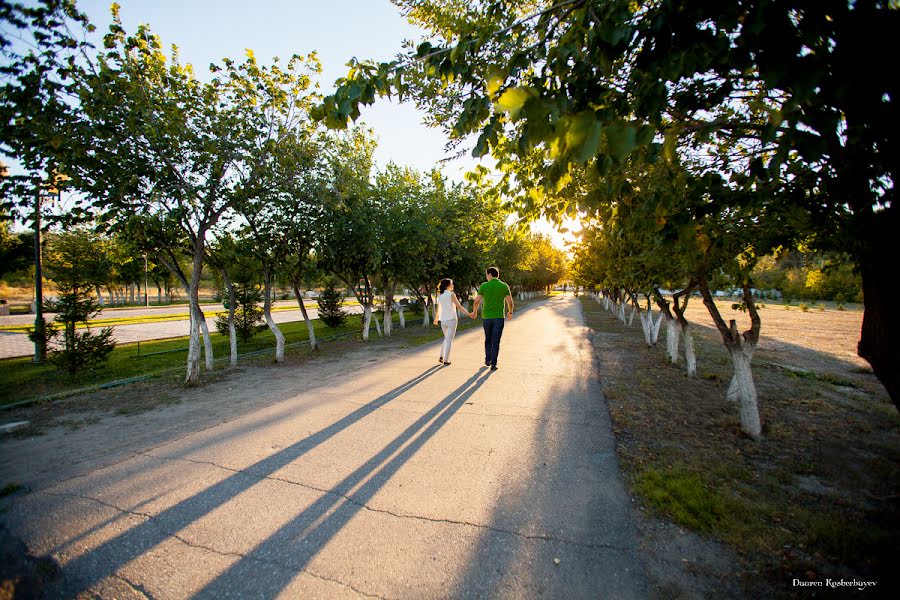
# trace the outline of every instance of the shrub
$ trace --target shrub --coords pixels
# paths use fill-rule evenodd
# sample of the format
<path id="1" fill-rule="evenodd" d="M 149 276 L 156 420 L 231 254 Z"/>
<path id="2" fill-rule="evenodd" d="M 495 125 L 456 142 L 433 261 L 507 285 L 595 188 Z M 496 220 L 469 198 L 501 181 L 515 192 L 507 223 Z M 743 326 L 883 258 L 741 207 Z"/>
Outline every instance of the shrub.
<path id="1" fill-rule="evenodd" d="M 234 324 L 237 338 L 246 344 L 260 329 L 259 325 L 263 318 L 263 309 L 259 306 L 262 296 L 262 291 L 258 285 L 250 283 L 234 283 L 236 307 L 234 317 Z M 225 336 L 229 336 L 228 321 L 228 315 L 224 314 L 217 317 L 215 321 L 215 325 L 218 332 Z M 226 299 L 223 304 L 227 311 L 230 307 L 227 291 L 222 294 Z"/>
<path id="2" fill-rule="evenodd" d="M 317 300 L 318 308 L 318 317 L 325 325 L 331 328 L 339 327 L 345 324 L 346 320 L 346 314 L 342 309 L 343 299 L 341 294 L 335 287 L 334 281 L 329 280 Z"/>
<path id="3" fill-rule="evenodd" d="M 100 313 L 95 297 L 76 285 L 69 286 L 64 284 L 59 286 L 58 300 L 47 303 L 48 309 L 58 313 L 55 321 L 61 328 L 63 339 L 61 347 L 50 353 L 50 361 L 56 366 L 72 375 L 85 368 L 91 369 L 105 362 L 116 345 L 116 341 L 112 339 L 113 327 L 106 327 L 97 332 L 91 331 L 87 324 L 89 319 Z M 78 325 L 84 325 L 84 330 L 80 332 L 76 329 Z M 54 327 L 54 331 L 49 337 L 53 337 L 57 332 Z"/>
<path id="4" fill-rule="evenodd" d="M 800 310 L 804 312 L 806 312 L 809 310 L 809 306 L 805 303 L 801 303 L 799 306 Z"/>

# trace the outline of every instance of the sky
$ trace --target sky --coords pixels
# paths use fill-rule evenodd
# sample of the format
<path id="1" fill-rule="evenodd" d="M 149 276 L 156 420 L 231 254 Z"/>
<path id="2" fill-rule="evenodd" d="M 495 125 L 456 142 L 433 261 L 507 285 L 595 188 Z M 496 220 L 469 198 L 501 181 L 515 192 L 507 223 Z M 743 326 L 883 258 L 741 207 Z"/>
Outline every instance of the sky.
<path id="1" fill-rule="evenodd" d="M 387 61 L 401 51 L 403 40 L 417 41 L 425 37 L 425 32 L 408 23 L 395 6 L 386 0 L 118 0 L 123 27 L 131 34 L 142 22 L 161 38 L 164 47 L 178 46 L 181 62 L 192 64 L 199 79 L 210 77 L 208 67 L 211 62 L 221 63 L 223 58 L 243 59 L 248 48 L 253 50 L 258 61 L 266 65 L 275 56 L 285 60 L 294 54 L 306 54 L 316 51 L 322 64 L 321 92 L 328 95 L 333 89 L 335 80 L 347 75 L 346 63 L 352 58 Z M 377 99 L 375 105 L 363 109 L 360 121 L 373 128 L 379 143 L 374 159 L 381 168 L 391 161 L 423 171 L 429 171 L 448 155 L 445 151 L 447 139 L 442 130 L 424 126 L 422 113 L 413 104 Z M 98 29 L 91 40 L 99 48 L 112 20 L 109 0 L 78 0 L 78 6 Z M 439 166 L 451 180 L 461 181 L 465 172 L 480 164 L 474 159 L 465 156 Z M 551 237 L 561 249 L 572 236 L 560 236 L 548 222 L 538 222 L 531 229 Z"/>
<path id="2" fill-rule="evenodd" d="M 252 49 L 260 63 L 267 64 L 276 56 L 285 60 L 294 54 L 307 54 L 315 49 L 322 63 L 321 90 L 325 95 L 334 89 L 334 80 L 347 75 L 346 63 L 352 58 L 386 61 L 392 59 L 402 48 L 403 39 L 420 40 L 426 33 L 409 24 L 388 0 L 138 0 L 118 0 L 122 20 L 127 32 L 133 32 L 139 23 L 147 23 L 167 47 L 178 45 L 181 60 L 192 64 L 198 77 L 208 77 L 208 65 L 225 57 L 242 60 L 248 47 Z M 378 99 L 372 107 L 364 109 L 361 120 L 374 129 L 379 142 L 375 159 L 381 167 L 391 161 L 425 171 L 429 170 L 445 157 L 444 147 L 447 140 L 442 131 L 424 126 L 421 113 L 411 104 Z M 110 0 L 78 0 L 78 6 L 98 28 L 96 45 L 111 23 Z M 448 177 L 457 180 L 477 163 L 471 159 L 454 161 L 443 168 Z"/>

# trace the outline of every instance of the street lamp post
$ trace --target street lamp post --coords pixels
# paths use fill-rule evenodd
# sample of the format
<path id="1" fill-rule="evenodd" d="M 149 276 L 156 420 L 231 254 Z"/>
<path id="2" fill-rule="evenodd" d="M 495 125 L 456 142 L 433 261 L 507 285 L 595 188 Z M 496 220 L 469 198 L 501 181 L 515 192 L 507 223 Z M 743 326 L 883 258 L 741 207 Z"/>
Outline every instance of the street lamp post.
<path id="1" fill-rule="evenodd" d="M 39 186 L 36 192 L 34 222 L 34 249 L 35 271 L 35 316 L 34 339 L 34 363 L 41 363 L 45 361 L 47 353 L 43 311 L 42 267 L 41 244 L 41 199 L 42 191 Z"/>
<path id="2" fill-rule="evenodd" d="M 143 256 L 145 264 L 145 279 L 144 294 L 145 306 L 149 308 L 148 281 L 148 257 L 147 253 L 144 253 Z"/>

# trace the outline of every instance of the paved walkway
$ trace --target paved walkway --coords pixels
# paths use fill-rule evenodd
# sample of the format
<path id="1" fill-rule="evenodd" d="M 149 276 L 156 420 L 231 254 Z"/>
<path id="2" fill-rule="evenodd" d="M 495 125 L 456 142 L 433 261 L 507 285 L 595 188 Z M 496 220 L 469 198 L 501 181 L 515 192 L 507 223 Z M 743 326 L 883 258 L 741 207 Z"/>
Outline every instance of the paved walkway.
<path id="1" fill-rule="evenodd" d="M 477 327 L 458 336 L 451 367 L 437 366 L 438 343 L 385 355 L 367 349 L 370 363 L 350 358 L 344 370 L 316 380 L 316 362 L 268 369 L 233 375 L 192 393 L 228 407 L 243 387 L 274 400 L 267 406 L 205 428 L 200 419 L 176 439 L 151 424 L 125 454 L 98 458 L 99 449 L 91 449 L 91 466 L 62 464 L 58 471 L 22 469 L 17 478 L 34 489 L 15 498 L 0 519 L 36 555 L 53 554 L 63 569 L 56 595 L 70 598 L 83 591 L 104 598 L 617 598 L 646 598 L 644 570 L 632 524 L 631 503 L 620 478 L 607 409 L 597 380 L 591 347 L 577 301 L 559 297 L 532 305 L 506 324 L 498 372 L 483 368 L 483 336 Z M 13 465 L 28 464 L 29 445 L 41 444 L 41 437 L 0 447 Z M 172 407 L 147 413 L 145 423 L 158 422 Z M 136 416 L 116 428 L 138 427 L 144 416 Z"/>
<path id="2" fill-rule="evenodd" d="M 125 343 L 185 336 L 189 334 L 188 310 L 186 306 L 173 306 L 173 307 L 113 309 L 104 310 L 98 318 L 102 319 L 147 316 L 184 315 L 185 319 L 152 323 L 143 323 L 114 325 L 114 338 L 119 343 Z M 0 331 L 0 359 L 34 355 L 34 344 L 27 339 L 27 333 Z M 294 310 L 279 310 L 272 313 L 273 319 L 277 324 L 302 320 L 302 313 L 298 308 Z M 0 325 L 8 325 L 33 324 L 34 315 L 14 315 L 7 317 L 0 317 Z M 318 314 L 315 302 L 307 300 L 307 310 L 311 319 L 318 319 Z M 206 315 L 211 315 L 216 311 L 224 310 L 221 305 L 204 305 L 203 310 Z M 361 312 L 359 305 L 350 305 L 343 308 L 348 314 Z M 206 320 L 210 331 L 215 331 L 215 316 L 208 316 Z M 297 306 L 295 301 L 282 301 L 275 306 Z M 48 315 L 47 319 L 52 321 L 52 315 Z"/>

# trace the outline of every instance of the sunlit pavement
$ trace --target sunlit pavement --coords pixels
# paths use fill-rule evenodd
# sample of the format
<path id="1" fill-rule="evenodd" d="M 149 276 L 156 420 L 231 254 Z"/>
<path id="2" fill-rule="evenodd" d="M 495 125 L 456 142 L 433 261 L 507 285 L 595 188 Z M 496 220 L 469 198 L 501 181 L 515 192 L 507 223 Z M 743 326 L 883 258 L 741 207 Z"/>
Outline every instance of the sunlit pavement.
<path id="1" fill-rule="evenodd" d="M 394 353 L 319 386 L 285 394 L 284 400 L 227 422 L 157 446 L 134 447 L 130 458 L 74 476 L 64 472 L 16 499 L 2 519 L 33 555 L 52 554 L 63 568 L 60 583 L 51 592 L 68 598 L 85 591 L 106 598 L 344 598 L 365 597 L 644 598 L 647 594 L 632 521 L 632 506 L 618 471 L 607 409 L 600 393 L 590 344 L 576 300 L 558 297 L 527 308 L 505 324 L 498 372 L 483 368 L 483 339 L 480 327 L 458 335 L 450 367 L 437 365 L 438 343 Z M 226 387 L 241 383 L 224 381 L 209 385 L 227 403 Z M 302 377 L 281 368 L 274 377 Z"/>

